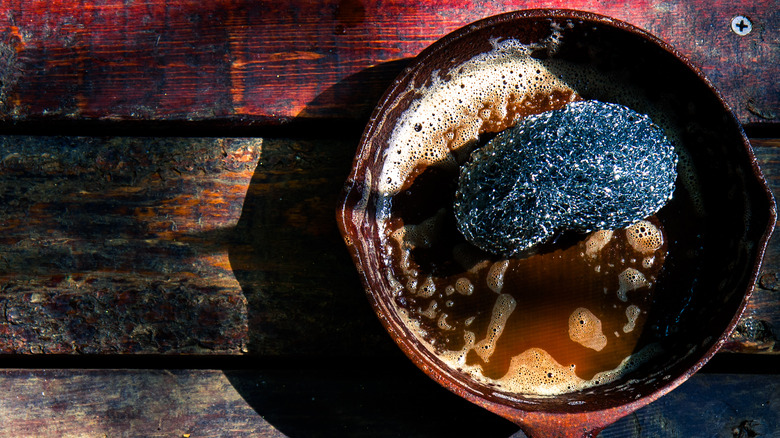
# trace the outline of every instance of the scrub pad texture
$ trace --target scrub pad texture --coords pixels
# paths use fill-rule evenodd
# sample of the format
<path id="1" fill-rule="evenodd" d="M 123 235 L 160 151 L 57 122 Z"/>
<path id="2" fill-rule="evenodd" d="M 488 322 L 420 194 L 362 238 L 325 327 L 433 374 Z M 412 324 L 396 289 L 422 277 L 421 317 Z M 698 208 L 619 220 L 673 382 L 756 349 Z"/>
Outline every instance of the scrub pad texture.
<path id="1" fill-rule="evenodd" d="M 523 119 L 518 125 L 502 132 L 471 155 L 469 161 L 462 166 L 454 206 L 458 227 L 467 240 L 486 251 L 506 256 L 518 255 L 564 231 L 587 232 L 596 230 L 622 228 L 657 212 L 673 196 L 678 156 L 661 129 L 646 116 L 620 105 L 595 101 L 573 102 L 560 110 L 550 111 Z"/>

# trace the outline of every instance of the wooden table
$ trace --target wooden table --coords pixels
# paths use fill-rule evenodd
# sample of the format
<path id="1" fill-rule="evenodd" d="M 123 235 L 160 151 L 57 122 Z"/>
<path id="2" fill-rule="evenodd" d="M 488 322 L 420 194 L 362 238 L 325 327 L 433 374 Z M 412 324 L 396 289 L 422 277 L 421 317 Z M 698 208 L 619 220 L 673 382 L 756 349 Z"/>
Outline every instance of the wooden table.
<path id="1" fill-rule="evenodd" d="M 12 0 L 0 3 L 0 347 L 7 368 L 0 372 L 0 436 L 291 436 L 522 436 L 515 426 L 457 398 L 428 379 L 397 351 L 369 308 L 334 221 L 335 204 L 366 119 L 382 92 L 415 54 L 446 33 L 475 20 L 501 12 L 557 4 L 531 1 L 441 2 L 382 2 L 374 0 L 259 2 L 246 0 L 186 1 Z M 772 1 L 719 3 L 650 0 L 630 9 L 619 2 L 566 1 L 566 7 L 610 15 L 650 31 L 679 49 L 708 75 L 744 125 L 772 190 L 780 194 L 780 86 L 778 80 L 780 13 Z M 780 344 L 780 240 L 771 240 L 758 283 L 742 321 L 723 352 L 682 387 L 603 432 L 600 436 L 776 436 L 780 427 Z"/>

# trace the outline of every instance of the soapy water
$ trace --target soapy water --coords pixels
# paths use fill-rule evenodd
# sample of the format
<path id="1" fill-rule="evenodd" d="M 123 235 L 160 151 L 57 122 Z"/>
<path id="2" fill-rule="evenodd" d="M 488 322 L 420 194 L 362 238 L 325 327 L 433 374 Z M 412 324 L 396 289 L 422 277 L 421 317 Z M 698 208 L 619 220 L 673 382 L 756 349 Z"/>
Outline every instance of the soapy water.
<path id="1" fill-rule="evenodd" d="M 398 292 L 407 304 L 397 307 L 407 325 L 427 347 L 451 367 L 466 373 L 475 379 L 514 393 L 547 395 L 578 390 L 614 381 L 655 353 L 654 345 L 638 348 L 637 341 L 646 320 L 646 309 L 652 304 L 652 286 L 663 265 L 666 248 L 661 246 L 653 254 L 656 261 L 650 269 L 641 268 L 642 254 L 630 245 L 624 231 L 609 239 L 597 253 L 587 253 L 589 239 L 566 249 L 524 259 L 500 259 L 471 272 L 465 270 L 452 276 L 435 278 L 437 294 L 429 295 L 424 283 L 416 289 L 405 289 Z M 574 351 L 578 346 L 604 358 L 589 359 L 586 352 L 562 357 L 560 351 Z M 408 280 L 419 275 L 417 269 L 403 270 L 396 264 L 398 277 Z M 643 283 L 626 287 L 626 272 L 641 277 Z M 556 274 L 562 278 L 551 278 L 557 269 L 569 270 L 569 274 Z M 647 225 L 662 233 L 655 224 L 647 220 Z M 396 254 L 403 249 L 393 244 Z M 429 321 L 439 317 L 436 326 Z M 527 323 L 528 318 L 537 318 L 535 322 Z M 413 252 L 415 248 L 408 247 L 405 251 Z"/>
<path id="2" fill-rule="evenodd" d="M 577 245 L 542 253 L 523 260 L 491 256 L 459 239 L 444 195 L 440 210 L 412 223 L 398 214 L 400 199 L 415 192 L 417 179 L 433 170 L 457 179 L 458 169 L 483 136 L 506 129 L 528 115 L 561 108 L 585 95 L 608 95 L 623 106 L 640 107 L 642 98 L 613 78 L 607 78 L 590 67 L 553 58 L 537 59 L 530 55 L 535 48 L 510 39 L 492 42 L 493 50 L 476 56 L 443 75 L 434 72 L 429 83 L 414 92 L 416 97 L 391 131 L 378 184 L 378 220 L 392 268 L 387 275 L 395 290 L 396 311 L 421 343 L 451 368 L 502 391 L 543 396 L 575 391 L 615 381 L 657 353 L 657 346 L 638 344 L 667 251 L 662 223 L 649 217 L 624 229 L 594 231 Z M 678 163 L 679 176 L 689 195 L 695 197 L 697 184 L 684 153 Z M 647 110 L 673 144 L 677 136 L 668 120 Z M 546 340 L 544 330 L 562 334 Z"/>

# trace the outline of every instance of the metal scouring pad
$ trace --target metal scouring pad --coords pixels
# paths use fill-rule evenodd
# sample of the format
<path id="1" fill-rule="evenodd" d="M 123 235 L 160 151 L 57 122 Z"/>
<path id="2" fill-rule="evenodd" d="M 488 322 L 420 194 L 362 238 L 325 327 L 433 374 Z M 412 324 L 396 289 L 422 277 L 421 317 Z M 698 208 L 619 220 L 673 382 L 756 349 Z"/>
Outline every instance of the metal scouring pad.
<path id="1" fill-rule="evenodd" d="M 454 208 L 459 229 L 468 241 L 489 252 L 509 256 L 520 254 L 564 231 L 588 232 L 596 230 L 622 228 L 657 212 L 672 197 L 676 178 L 677 155 L 661 129 L 646 116 L 620 105 L 595 101 L 574 102 L 559 110 L 550 111 L 523 119 L 518 125 L 502 132 L 484 146 L 473 152 L 468 162 L 462 166 Z"/>

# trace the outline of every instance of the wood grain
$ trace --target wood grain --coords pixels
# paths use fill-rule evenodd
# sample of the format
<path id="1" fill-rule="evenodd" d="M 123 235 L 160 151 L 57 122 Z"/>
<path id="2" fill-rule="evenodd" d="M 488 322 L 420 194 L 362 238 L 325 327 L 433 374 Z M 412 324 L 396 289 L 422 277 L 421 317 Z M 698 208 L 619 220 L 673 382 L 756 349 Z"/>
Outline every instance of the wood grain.
<path id="1" fill-rule="evenodd" d="M 441 1 L 433 3 L 368 0 L 335 0 L 278 2 L 239 0 L 144 0 L 129 2 L 121 0 L 59 0 L 46 2 L 11 0 L 0 3 L 0 118 L 6 121 L 96 119 L 167 120 L 202 120 L 225 119 L 274 124 L 297 117 L 334 118 L 365 118 L 397 70 L 386 64 L 410 58 L 442 36 L 473 21 L 506 11 L 543 7 L 560 7 L 590 11 L 624 20 L 662 38 L 699 66 L 722 93 L 743 123 L 777 123 L 780 112 L 780 89 L 775 75 L 780 56 L 777 50 L 780 13 L 773 1 L 702 2 L 642 0 L 627 7 L 624 2 L 495 0 L 482 2 Z M 753 32 L 741 37 L 730 30 L 731 18 L 743 14 L 753 21 Z"/>
<path id="2" fill-rule="evenodd" d="M 0 189 L 2 244 L 0 255 L 0 352 L 23 354 L 109 353 L 290 354 L 354 354 L 374 348 L 384 336 L 368 306 L 335 224 L 335 203 L 355 150 L 353 141 L 198 138 L 139 138 L 7 137 L 0 139 Z"/>
<path id="3" fill-rule="evenodd" d="M 733 342 L 726 345 L 726 351 L 780 353 L 780 293 L 780 239 L 776 230 L 771 238 L 762 263 L 762 268 L 753 295 L 737 328 L 731 338 Z M 751 139 L 757 161 L 776 199 L 780 193 L 780 139 Z"/>
<path id="4" fill-rule="evenodd" d="M 0 411 L 5 419 L 0 426 L 0 435 L 12 437 L 105 437 L 217 437 L 222 436 L 275 438 L 284 436 L 257 414 L 234 389 L 223 373 L 212 371 L 194 371 L 138 370 L 120 371 L 104 370 L 82 371 L 54 370 L 19 370 L 0 372 L 0 387 L 7 396 L 0 401 Z"/>
<path id="5" fill-rule="evenodd" d="M 153 344 L 158 351 L 240 351 L 246 342 L 246 301 L 231 271 L 226 248 L 220 241 L 203 237 L 235 225 L 248 184 L 257 163 L 261 140 L 216 141 L 212 140 L 49 138 L 4 138 L 3 143 L 2 212 L 3 243 L 1 292 L 4 323 L 0 332 L 5 352 L 43 353 L 132 351 L 148 351 Z"/>
<path id="6" fill-rule="evenodd" d="M 348 172 L 357 142 L 355 133 L 340 139 L 77 137 L 0 136 L 0 227 L 0 352 L 20 354 L 252 354 L 266 356 L 382 355 L 394 349 L 367 303 L 356 272 L 335 226 L 336 198 Z M 740 352 L 778 352 L 780 241 L 776 236 L 769 246 L 758 285 L 740 326 L 725 350 Z M 780 146 L 776 140 L 753 141 L 762 168 L 774 192 L 780 194 Z"/>
<path id="7" fill-rule="evenodd" d="M 399 437 L 415 438 L 477 436 L 492 438 L 525 438 L 516 426 L 462 399 L 440 387 L 405 361 L 392 372 L 381 376 L 347 366 L 342 368 L 298 366 L 250 371 L 186 370 L 0 370 L 0 388 L 6 396 L 0 399 L 0 436 L 116 437 L 256 437 L 260 438 Z M 780 425 L 777 408 L 780 380 L 774 375 L 744 375 L 699 373 L 671 393 L 611 426 L 600 434 L 601 438 L 620 437 L 635 438 L 651 436 L 661 438 L 689 436 L 770 436 Z"/>

